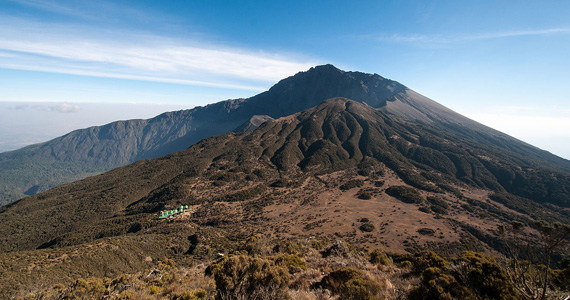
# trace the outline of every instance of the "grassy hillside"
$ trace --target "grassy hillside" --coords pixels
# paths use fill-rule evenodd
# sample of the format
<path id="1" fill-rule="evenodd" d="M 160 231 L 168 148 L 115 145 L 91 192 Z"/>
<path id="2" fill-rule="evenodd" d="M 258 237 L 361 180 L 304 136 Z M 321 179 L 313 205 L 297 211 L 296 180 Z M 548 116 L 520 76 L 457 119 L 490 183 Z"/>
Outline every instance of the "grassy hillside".
<path id="1" fill-rule="evenodd" d="M 568 174 L 540 168 L 540 164 L 510 152 L 468 139 L 435 124 L 419 125 L 401 121 L 362 104 L 338 97 L 309 110 L 265 123 L 252 132 L 231 133 L 206 139 L 186 150 L 156 159 L 145 160 L 17 201 L 0 209 L 0 258 L 8 291 L 31 292 L 41 290 L 37 280 L 56 273 L 55 279 L 46 283 L 65 283 L 60 291 L 78 292 L 69 282 L 94 275 L 94 285 L 126 272 L 147 290 L 141 272 L 156 267 L 156 261 L 172 257 L 192 268 L 192 261 L 211 263 L 219 253 L 227 254 L 243 250 L 248 252 L 254 248 L 239 248 L 243 241 L 259 233 L 269 242 L 287 239 L 330 241 L 339 239 L 356 246 L 365 253 L 379 249 L 396 257 L 427 249 L 446 255 L 456 257 L 466 250 L 494 253 L 508 249 L 498 230 L 499 226 L 514 221 L 529 225 L 538 219 L 568 223 Z M 160 211 L 175 208 L 187 204 L 192 210 L 165 220 L 158 218 Z M 164 289 L 169 283 L 161 282 L 156 285 L 162 295 L 175 295 Z M 538 232 L 529 229 L 529 240 L 535 239 Z M 559 194 L 549 186 L 556 181 Z M 336 287 L 328 286 L 329 293 L 337 293 Z M 329 273 L 336 270 L 332 267 L 321 272 Z M 456 276 L 442 271 L 441 276 Z M 509 173 L 517 179 L 509 181 Z M 320 277 L 310 284 L 323 281 Z M 128 288 L 115 291 L 120 294 Z"/>
<path id="2" fill-rule="evenodd" d="M 527 292 L 540 293 L 540 280 L 525 287 L 513 277 L 507 261 L 479 252 L 467 251 L 452 257 L 441 255 L 426 250 L 408 254 L 387 253 L 379 250 L 368 251 L 338 239 L 304 238 L 270 240 L 260 233 L 235 243 L 214 259 L 189 260 L 187 255 L 175 255 L 170 258 L 157 258 L 164 253 L 154 252 L 152 256 L 137 256 L 138 252 L 150 253 L 128 244 L 118 246 L 109 240 L 104 243 L 94 243 L 82 248 L 74 247 L 75 254 L 58 256 L 57 251 L 43 252 L 44 259 L 39 263 L 29 256 L 23 256 L 26 261 L 2 267 L 14 270 L 14 266 L 25 266 L 33 272 L 23 272 L 23 277 L 9 278 L 8 282 L 2 282 L 0 295 L 21 299 L 254 299 L 456 299 L 525 299 Z M 563 269 L 552 269 L 547 299 L 559 299 L 565 297 L 570 285 L 568 278 L 570 267 L 566 265 Z M 77 269 L 80 264 L 69 261 L 97 263 L 103 250 L 107 250 L 112 263 L 106 265 L 119 267 L 127 263 L 141 270 L 117 274 L 112 271 Z M 24 288 L 12 294 L 5 293 L 19 284 Z M 66 267 L 72 268 L 74 275 L 57 271 Z M 125 252 L 125 248 L 137 251 L 137 255 Z M 529 269 L 535 272 L 540 269 L 532 264 Z M 9 270 L 2 275 L 14 275 Z"/>
<path id="3" fill-rule="evenodd" d="M 0 209 L 0 247 L 3 251 L 26 250 L 48 247 L 72 245 L 98 238 L 125 234 L 134 226 L 147 223 L 152 227 L 154 214 L 160 210 L 184 204 L 205 206 L 205 210 L 198 210 L 196 216 L 204 215 L 203 223 L 216 222 L 223 224 L 226 217 L 235 220 L 257 220 L 266 213 L 264 209 L 281 199 L 278 186 L 299 188 L 300 198 L 310 199 L 341 183 L 329 173 L 343 171 L 336 176 L 352 176 L 349 170 L 356 170 L 368 180 L 384 176 L 393 176 L 392 185 L 407 185 L 420 190 L 426 196 L 450 195 L 449 201 L 469 202 L 468 190 L 474 188 L 488 191 L 472 203 L 494 200 L 492 207 L 505 207 L 534 218 L 564 220 L 568 217 L 568 174 L 540 170 L 535 166 L 515 165 L 517 155 L 507 155 L 481 144 L 452 137 L 440 132 L 438 137 L 423 127 L 397 122 L 372 109 L 351 101 L 337 99 L 305 112 L 262 125 L 258 130 L 243 134 L 233 133 L 208 139 L 185 151 L 153 160 L 146 160 L 71 184 L 60 186 L 44 193 L 24 199 Z M 218 217 L 219 221 L 209 219 L 209 209 L 229 209 L 228 215 Z M 371 192 L 382 195 L 383 189 L 370 185 Z M 517 180 L 509 181 L 508 174 L 513 174 Z M 315 185 L 313 192 L 306 188 L 308 184 Z M 536 203 L 547 201 L 551 206 Z M 550 176 L 541 177 L 544 172 Z"/>

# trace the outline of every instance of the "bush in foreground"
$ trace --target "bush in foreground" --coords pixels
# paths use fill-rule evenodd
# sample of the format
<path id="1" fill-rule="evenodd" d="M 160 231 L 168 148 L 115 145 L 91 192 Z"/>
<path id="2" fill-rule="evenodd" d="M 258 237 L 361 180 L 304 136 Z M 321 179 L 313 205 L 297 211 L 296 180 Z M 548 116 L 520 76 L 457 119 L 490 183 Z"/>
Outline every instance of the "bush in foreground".
<path id="1" fill-rule="evenodd" d="M 420 285 L 412 290 L 409 296 L 409 300 L 419 300 L 428 299 L 439 300 L 456 299 L 473 300 L 477 299 L 470 290 L 463 286 L 451 275 L 436 267 L 432 267 L 425 269 L 422 275 L 423 277 Z"/>
<path id="2" fill-rule="evenodd" d="M 206 269 L 206 274 L 214 277 L 217 294 L 215 299 L 241 299 L 240 296 L 247 295 L 252 299 L 288 299 L 286 289 L 289 279 L 289 273 L 287 268 L 275 265 L 273 262 L 263 259 L 241 255 L 235 256 L 225 257 L 210 266 Z"/>
<path id="3" fill-rule="evenodd" d="M 321 283 L 321 287 L 331 290 L 332 293 L 340 296 L 340 299 L 359 300 L 366 300 L 381 299 L 380 294 L 385 288 L 375 281 L 371 279 L 358 269 L 352 268 L 342 268 L 334 271 L 322 279 Z"/>

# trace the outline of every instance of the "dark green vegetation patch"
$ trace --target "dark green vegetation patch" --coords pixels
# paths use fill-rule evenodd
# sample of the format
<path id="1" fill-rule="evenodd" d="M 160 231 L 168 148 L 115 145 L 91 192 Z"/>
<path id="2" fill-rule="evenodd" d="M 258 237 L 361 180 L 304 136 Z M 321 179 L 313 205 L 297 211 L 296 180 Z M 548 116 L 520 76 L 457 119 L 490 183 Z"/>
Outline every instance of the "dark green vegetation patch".
<path id="1" fill-rule="evenodd" d="M 340 189 L 344 191 L 354 188 L 360 187 L 364 185 L 364 181 L 360 179 L 353 179 L 339 186 Z"/>
<path id="2" fill-rule="evenodd" d="M 359 229 L 365 232 L 372 232 L 375 228 L 375 226 L 371 223 L 366 223 L 362 224 L 359 228 L 361 228 Z"/>
<path id="3" fill-rule="evenodd" d="M 386 188 L 386 193 L 391 196 L 396 198 L 401 201 L 407 203 L 421 203 L 425 200 L 423 198 L 416 189 L 410 187 L 404 186 L 392 186 L 387 189 Z"/>

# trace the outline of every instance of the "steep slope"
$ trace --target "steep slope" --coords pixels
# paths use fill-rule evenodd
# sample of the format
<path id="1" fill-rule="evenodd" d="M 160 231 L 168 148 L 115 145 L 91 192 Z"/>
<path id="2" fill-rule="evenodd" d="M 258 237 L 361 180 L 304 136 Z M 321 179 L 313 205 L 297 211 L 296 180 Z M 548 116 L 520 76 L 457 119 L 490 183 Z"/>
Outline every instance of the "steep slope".
<path id="1" fill-rule="evenodd" d="M 507 158 L 515 153 L 496 152 L 485 144 L 466 140 L 450 131 L 439 128 L 411 125 L 393 119 L 369 107 L 346 99 L 336 98 L 304 112 L 265 123 L 254 131 L 240 134 L 232 133 L 208 139 L 184 151 L 153 160 L 146 160 L 71 184 L 63 185 L 41 194 L 23 199 L 0 210 L 0 247 L 2 251 L 25 250 L 55 246 L 71 245 L 102 237 L 124 234 L 143 219 L 153 218 L 148 214 L 184 203 L 196 205 L 210 205 L 216 202 L 239 202 L 264 195 L 268 185 L 280 178 L 289 178 L 295 181 L 312 174 L 326 174 L 358 167 L 364 170 L 384 169 L 393 173 L 397 181 L 433 194 L 459 193 L 457 188 L 465 185 L 498 193 L 494 199 L 521 211 L 543 217 L 564 218 L 558 211 L 533 212 L 528 209 L 541 206 L 529 200 L 541 201 L 524 188 L 531 184 L 547 184 L 550 198 L 563 207 L 570 207 L 570 174 L 553 172 L 517 165 Z M 502 183 L 503 178 L 494 175 L 510 176 L 513 171 L 522 187 L 512 189 Z M 530 195 L 525 198 L 512 196 L 526 193 Z M 547 171 L 548 176 L 535 176 Z"/>
<path id="2" fill-rule="evenodd" d="M 385 79 L 379 76 L 354 72 L 343 72 L 330 65 L 317 67 L 281 81 L 268 91 L 248 99 L 229 100 L 206 106 L 183 111 L 169 112 L 148 120 L 134 120 L 114 122 L 104 126 L 78 130 L 45 143 L 30 146 L 19 150 L 0 154 L 0 205 L 8 203 L 26 195 L 30 195 L 46 190 L 51 187 L 95 174 L 142 159 L 157 157 L 182 150 L 205 138 L 231 131 L 248 121 L 253 115 L 266 115 L 276 118 L 291 114 L 314 106 L 326 99 L 337 96 L 347 96 L 374 104 L 382 103 L 388 98 L 404 88 L 396 82 Z M 373 88 L 368 93 L 368 84 Z"/>
<path id="3" fill-rule="evenodd" d="M 509 150 L 554 170 L 570 171 L 570 161 L 565 160 L 470 120 L 412 91 L 400 84 L 375 74 L 342 71 L 331 65 L 323 65 L 282 80 L 266 92 L 247 99 L 229 100 L 193 109 L 166 113 L 148 120 L 119 121 L 103 126 L 78 130 L 48 142 L 5 153 L 0 154 L 0 205 L 8 203 L 25 195 L 31 195 L 63 183 L 79 179 L 142 159 L 158 157 L 184 149 L 205 138 L 231 131 L 246 123 L 255 115 L 266 115 L 272 118 L 283 117 L 317 105 L 324 100 L 333 97 L 346 97 L 382 110 L 386 113 L 417 123 L 435 124 L 450 127 L 465 138 L 475 138 L 481 142 Z"/>
<path id="4" fill-rule="evenodd" d="M 227 253 L 233 244 L 257 232 L 271 239 L 319 237 L 329 239 L 340 238 L 364 248 L 377 248 L 400 253 L 424 248 L 457 251 L 468 249 L 501 249 L 501 242 L 496 233 L 497 226 L 515 220 L 529 223 L 533 218 L 569 222 L 570 174 L 517 164 L 518 154 L 464 138 L 453 130 L 436 124 L 412 124 L 360 103 L 337 97 L 308 110 L 264 123 L 254 131 L 221 135 L 204 140 L 186 150 L 155 159 L 145 160 L 76 182 L 56 187 L 46 192 L 19 200 L 0 209 L 0 253 L 3 277 L 11 279 L 10 286 L 24 286 L 49 274 L 57 265 L 57 273 L 66 278 L 77 276 L 105 276 L 142 270 L 144 257 L 212 258 L 218 253 Z M 538 204 L 541 198 L 529 198 L 513 195 L 528 192 L 524 187 L 542 183 L 549 185 L 548 191 L 562 205 Z M 194 211 L 166 220 L 158 220 L 159 211 L 176 208 L 188 204 Z M 111 266 L 105 264 L 105 255 L 119 255 L 126 263 Z M 501 183 L 513 173 L 522 186 L 513 189 Z M 73 256 L 62 264 L 51 261 L 53 257 Z M 369 227 L 360 226 L 364 219 Z"/>

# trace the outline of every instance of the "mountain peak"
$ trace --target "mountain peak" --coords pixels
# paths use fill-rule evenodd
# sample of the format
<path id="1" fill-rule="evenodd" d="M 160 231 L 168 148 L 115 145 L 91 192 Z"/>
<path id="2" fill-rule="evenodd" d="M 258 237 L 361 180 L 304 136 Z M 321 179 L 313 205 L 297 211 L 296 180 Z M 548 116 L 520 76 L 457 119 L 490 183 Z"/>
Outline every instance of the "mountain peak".
<path id="1" fill-rule="evenodd" d="M 405 86 L 397 82 L 382 77 L 378 75 L 359 72 L 349 72 L 341 70 L 331 64 L 327 64 L 313 67 L 307 71 L 301 72 L 280 81 L 267 91 L 257 96 L 250 98 L 250 103 L 261 110 L 254 114 L 266 114 L 275 118 L 292 114 L 305 109 L 318 105 L 324 100 L 336 97 L 343 97 L 367 104 L 372 107 L 377 108 L 384 106 L 389 101 L 394 101 L 395 96 L 408 90 Z"/>
<path id="2" fill-rule="evenodd" d="M 305 72 L 317 71 L 321 71 L 334 72 L 344 73 L 346 72 L 342 70 L 331 64 L 326 64 L 322 65 L 318 65 L 314 67 Z"/>

